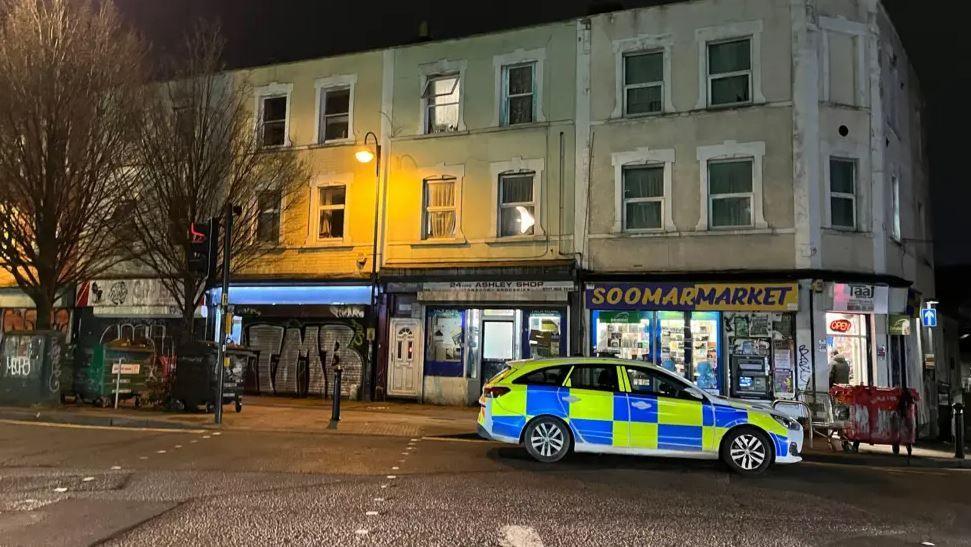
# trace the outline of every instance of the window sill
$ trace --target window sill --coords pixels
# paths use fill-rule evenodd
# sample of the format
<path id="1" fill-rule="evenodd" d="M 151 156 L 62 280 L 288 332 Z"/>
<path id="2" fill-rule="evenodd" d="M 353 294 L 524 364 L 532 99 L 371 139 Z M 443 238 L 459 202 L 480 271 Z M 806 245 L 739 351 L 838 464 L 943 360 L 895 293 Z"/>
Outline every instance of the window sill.
<path id="1" fill-rule="evenodd" d="M 786 235 L 795 233 L 794 228 L 746 228 L 732 229 L 721 228 L 717 229 L 692 231 L 674 231 L 614 232 L 588 235 L 589 239 L 628 239 L 651 238 L 692 237 L 723 236 L 768 235 Z"/>
<path id="2" fill-rule="evenodd" d="M 460 129 L 455 131 L 428 133 L 422 133 L 418 134 L 397 136 L 392 138 L 393 141 L 422 140 L 451 137 L 458 136 L 466 136 L 471 133 L 466 129 Z"/>
<path id="3" fill-rule="evenodd" d="M 547 236 L 544 234 L 533 234 L 535 235 L 516 236 L 494 237 L 483 240 L 483 243 L 490 245 L 498 245 L 515 244 L 532 243 L 546 240 Z"/>
<path id="4" fill-rule="evenodd" d="M 324 240 L 310 241 L 306 242 L 304 246 L 297 248 L 300 250 L 306 250 L 308 251 L 330 249 L 353 249 L 355 246 L 349 241 L 345 239 L 340 239 L 338 240 L 328 241 Z"/>
<path id="5" fill-rule="evenodd" d="M 452 238 L 442 238 L 426 239 L 406 242 L 402 243 L 414 247 L 455 246 L 466 245 L 470 242 L 463 236 L 459 236 Z"/>
<path id="6" fill-rule="evenodd" d="M 822 227 L 822 231 L 829 234 L 846 236 L 859 235 L 872 238 L 873 234 L 870 232 L 852 228 L 843 228 L 828 226 Z"/>
<path id="7" fill-rule="evenodd" d="M 356 145 L 356 139 L 349 138 L 347 139 L 341 139 L 315 143 L 303 146 L 297 148 L 311 150 L 325 148 L 333 148 Z"/>

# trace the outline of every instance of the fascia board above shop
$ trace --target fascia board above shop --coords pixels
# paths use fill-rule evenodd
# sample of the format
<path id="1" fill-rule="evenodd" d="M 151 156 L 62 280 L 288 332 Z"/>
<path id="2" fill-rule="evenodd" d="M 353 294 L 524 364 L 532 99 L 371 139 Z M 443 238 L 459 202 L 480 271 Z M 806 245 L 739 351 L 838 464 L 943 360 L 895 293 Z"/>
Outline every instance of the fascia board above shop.
<path id="1" fill-rule="evenodd" d="M 262 285 L 240 285 L 229 287 L 229 304 L 234 305 L 298 305 L 302 304 L 339 305 L 370 305 L 371 289 L 369 285 L 288 285 L 284 286 Z M 221 298 L 221 289 L 217 288 L 210 291 L 212 302 L 219 302 Z"/>

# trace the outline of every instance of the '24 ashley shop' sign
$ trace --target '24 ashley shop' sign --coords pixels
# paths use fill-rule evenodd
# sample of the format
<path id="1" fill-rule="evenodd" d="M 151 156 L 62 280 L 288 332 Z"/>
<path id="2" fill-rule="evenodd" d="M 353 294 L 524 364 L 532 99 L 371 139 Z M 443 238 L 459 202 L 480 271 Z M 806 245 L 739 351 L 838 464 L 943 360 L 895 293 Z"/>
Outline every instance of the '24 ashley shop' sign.
<path id="1" fill-rule="evenodd" d="M 798 289 L 796 283 L 664 283 L 652 284 L 630 283 L 595 283 L 587 286 L 585 293 L 587 309 L 615 309 L 632 310 L 641 309 L 687 311 L 798 311 Z"/>

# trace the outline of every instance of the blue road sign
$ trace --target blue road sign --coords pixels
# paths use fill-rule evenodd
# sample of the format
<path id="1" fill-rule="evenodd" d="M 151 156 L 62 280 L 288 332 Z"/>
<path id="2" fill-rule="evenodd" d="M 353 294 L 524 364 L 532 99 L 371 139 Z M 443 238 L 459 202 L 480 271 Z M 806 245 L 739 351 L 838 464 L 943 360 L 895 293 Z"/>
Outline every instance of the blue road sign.
<path id="1" fill-rule="evenodd" d="M 931 328 L 936 327 L 938 322 L 937 315 L 937 310 L 933 308 L 925 308 L 921 310 L 921 316 L 922 326 Z"/>

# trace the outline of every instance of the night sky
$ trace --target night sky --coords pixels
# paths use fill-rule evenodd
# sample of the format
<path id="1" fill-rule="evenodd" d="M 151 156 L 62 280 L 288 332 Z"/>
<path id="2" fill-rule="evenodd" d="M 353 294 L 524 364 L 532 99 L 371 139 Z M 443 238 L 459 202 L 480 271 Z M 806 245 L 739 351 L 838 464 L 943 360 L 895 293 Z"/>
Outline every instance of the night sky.
<path id="1" fill-rule="evenodd" d="M 387 0 L 365 1 L 315 0 L 116 0 L 121 10 L 135 21 L 160 55 L 169 54 L 186 28 L 199 18 L 220 21 L 227 41 L 226 63 L 231 67 L 250 66 L 416 42 L 420 23 L 426 20 L 431 39 L 443 39 L 569 18 L 600 11 L 666 3 L 658 0 L 490 0 L 481 2 L 445 0 Z M 961 173 L 958 132 L 959 120 L 967 117 L 964 108 L 949 113 L 948 106 L 958 104 L 958 93 L 966 95 L 971 71 L 967 69 L 968 48 L 957 30 L 962 18 L 927 8 L 933 2 L 913 0 L 884 0 L 918 70 L 927 105 L 929 153 L 931 162 L 932 202 L 937 266 L 971 264 L 971 185 Z"/>

